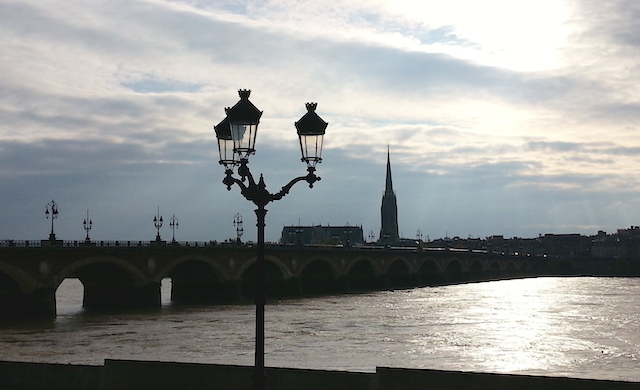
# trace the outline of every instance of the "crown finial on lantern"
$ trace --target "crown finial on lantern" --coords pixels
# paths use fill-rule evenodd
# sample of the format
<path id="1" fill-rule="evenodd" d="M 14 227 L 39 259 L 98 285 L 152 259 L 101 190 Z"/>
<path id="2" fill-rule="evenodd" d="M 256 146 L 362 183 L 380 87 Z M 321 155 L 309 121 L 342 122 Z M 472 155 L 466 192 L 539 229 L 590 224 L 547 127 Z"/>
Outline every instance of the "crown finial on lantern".
<path id="1" fill-rule="evenodd" d="M 252 90 L 246 89 L 241 89 L 239 90 L 238 91 L 239 95 L 241 99 L 245 100 L 249 98 L 251 91 Z"/>
<path id="2" fill-rule="evenodd" d="M 317 103 L 306 103 L 306 107 L 309 113 L 310 112 L 315 112 L 316 106 L 317 108 Z"/>

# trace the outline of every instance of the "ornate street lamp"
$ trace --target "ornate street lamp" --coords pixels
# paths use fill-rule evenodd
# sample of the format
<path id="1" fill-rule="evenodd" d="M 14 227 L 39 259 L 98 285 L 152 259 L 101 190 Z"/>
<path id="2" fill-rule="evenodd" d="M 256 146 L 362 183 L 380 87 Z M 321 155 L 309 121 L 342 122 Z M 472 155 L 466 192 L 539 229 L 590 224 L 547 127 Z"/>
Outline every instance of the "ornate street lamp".
<path id="1" fill-rule="evenodd" d="M 53 200 L 47 204 L 46 207 L 45 215 L 48 220 L 50 216 L 51 218 L 51 229 L 49 239 L 52 243 L 53 242 L 57 239 L 56 238 L 54 231 L 54 221 L 58 216 L 58 207 L 57 203 Z"/>
<path id="2" fill-rule="evenodd" d="M 175 213 L 170 220 L 170 224 L 169 225 L 172 230 L 172 244 L 175 243 L 176 243 L 175 236 L 175 230 L 178 229 L 179 225 L 179 222 L 175 215 Z"/>
<path id="3" fill-rule="evenodd" d="M 258 207 L 255 211 L 257 218 L 257 257 L 256 261 L 257 277 L 255 298 L 256 312 L 255 366 L 254 373 L 255 389 L 261 390 L 265 388 L 264 357 L 264 315 L 266 299 L 265 294 L 265 227 L 266 205 L 271 202 L 283 198 L 297 182 L 306 181 L 311 189 L 320 178 L 315 173 L 316 164 L 322 161 L 321 157 L 323 137 L 328 124 L 315 113 L 317 103 L 306 103 L 307 112 L 295 125 L 299 137 L 302 159 L 307 165 L 307 175 L 294 178 L 278 192 L 273 194 L 268 193 L 262 173 L 257 184 L 248 167 L 250 155 L 255 153 L 255 143 L 260 118 L 262 114 L 249 100 L 251 90 L 239 90 L 240 100 L 235 106 L 226 109 L 226 118 L 214 127 L 216 134 L 220 156 L 219 163 L 225 166 L 225 177 L 223 181 L 229 191 L 234 184 L 239 186 L 242 195 Z M 235 166 L 240 179 L 233 177 Z"/>
<path id="4" fill-rule="evenodd" d="M 89 232 L 92 228 L 92 221 L 89 217 L 89 210 L 87 210 L 87 216 L 85 220 L 83 222 L 83 227 L 86 232 L 86 236 L 85 240 L 88 244 L 90 241 Z"/>
<path id="5" fill-rule="evenodd" d="M 159 213 L 159 205 L 157 209 L 157 215 L 153 217 L 155 218 L 153 220 L 154 226 L 156 229 L 157 230 L 156 241 L 159 242 L 161 241 L 161 237 L 160 236 L 159 231 L 163 224 L 163 218 Z"/>
<path id="6" fill-rule="evenodd" d="M 234 216 L 234 220 L 233 222 L 234 226 L 236 229 L 236 243 L 239 244 L 241 243 L 241 238 L 243 234 L 243 225 L 242 216 L 238 213 Z"/>

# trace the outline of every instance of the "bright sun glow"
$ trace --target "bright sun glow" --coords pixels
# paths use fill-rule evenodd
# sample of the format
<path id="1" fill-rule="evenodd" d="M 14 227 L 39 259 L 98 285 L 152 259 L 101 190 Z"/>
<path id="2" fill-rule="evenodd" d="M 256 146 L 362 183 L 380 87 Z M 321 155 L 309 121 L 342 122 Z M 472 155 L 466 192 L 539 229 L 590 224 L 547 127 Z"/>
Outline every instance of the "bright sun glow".
<path id="1" fill-rule="evenodd" d="M 522 70 L 543 70 L 555 68 L 562 65 L 559 51 L 565 44 L 570 31 L 567 21 L 570 17 L 570 10 L 564 1 L 543 0 L 527 3 L 504 0 L 493 0 L 480 2 L 464 0 L 454 0 L 446 2 L 417 2 L 409 0 L 385 2 L 385 8 L 403 18 L 432 29 L 446 28 L 451 30 L 451 38 L 457 38 L 449 42 L 439 42 L 426 46 L 431 50 L 469 59 L 484 64 Z"/>

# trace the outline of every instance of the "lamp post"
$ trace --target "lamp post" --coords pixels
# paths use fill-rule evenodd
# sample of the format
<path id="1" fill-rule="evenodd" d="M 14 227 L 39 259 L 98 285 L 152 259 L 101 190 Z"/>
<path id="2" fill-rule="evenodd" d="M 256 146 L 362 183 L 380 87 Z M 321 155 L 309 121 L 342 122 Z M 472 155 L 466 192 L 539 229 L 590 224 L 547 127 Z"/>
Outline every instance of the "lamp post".
<path id="1" fill-rule="evenodd" d="M 214 127 L 216 134 L 220 156 L 219 163 L 225 166 L 225 177 L 223 181 L 229 191 L 234 184 L 239 187 L 242 195 L 258 207 L 255 211 L 257 218 L 257 253 L 256 262 L 257 276 L 255 297 L 256 313 L 255 361 L 254 374 L 255 390 L 265 390 L 264 355 L 264 316 L 266 299 L 265 294 L 265 228 L 266 204 L 284 197 L 297 182 L 306 181 L 310 188 L 321 178 L 315 175 L 316 164 L 322 161 L 321 157 L 323 138 L 328 124 L 315 113 L 317 103 L 306 103 L 307 112 L 295 125 L 299 139 L 302 156 L 301 160 L 307 164 L 307 175 L 294 178 L 278 192 L 273 194 L 268 192 L 262 173 L 257 184 L 248 166 L 249 157 L 255 153 L 255 143 L 258 126 L 262 113 L 249 100 L 251 90 L 239 90 L 240 101 L 230 108 L 226 108 L 226 118 Z M 240 179 L 233 177 L 235 166 Z"/>
<path id="2" fill-rule="evenodd" d="M 161 237 L 160 236 L 159 231 L 163 224 L 163 218 L 159 213 L 159 205 L 157 208 L 157 215 L 153 217 L 155 218 L 153 220 L 154 226 L 156 229 L 157 230 L 156 241 L 159 242 L 161 241 Z"/>
<path id="3" fill-rule="evenodd" d="M 86 232 L 86 236 L 85 240 L 88 244 L 90 241 L 89 232 L 92 228 L 92 221 L 89 217 L 89 210 L 87 210 L 87 216 L 85 220 L 83 222 L 83 227 Z"/>
<path id="4" fill-rule="evenodd" d="M 56 239 L 54 231 L 54 221 L 58 216 L 58 207 L 57 203 L 53 200 L 47 204 L 46 207 L 45 215 L 47 219 L 51 216 L 51 229 L 49 239 L 53 243 Z"/>
<path id="5" fill-rule="evenodd" d="M 175 236 L 175 230 L 178 229 L 179 225 L 179 222 L 175 215 L 175 213 L 170 220 L 170 224 L 169 225 L 172 230 L 172 244 L 176 243 Z"/>
<path id="6" fill-rule="evenodd" d="M 244 230 L 243 229 L 243 225 L 242 216 L 238 213 L 234 216 L 234 220 L 233 222 L 234 226 L 236 229 L 236 243 L 239 245 L 241 242 L 241 238 L 243 234 Z"/>

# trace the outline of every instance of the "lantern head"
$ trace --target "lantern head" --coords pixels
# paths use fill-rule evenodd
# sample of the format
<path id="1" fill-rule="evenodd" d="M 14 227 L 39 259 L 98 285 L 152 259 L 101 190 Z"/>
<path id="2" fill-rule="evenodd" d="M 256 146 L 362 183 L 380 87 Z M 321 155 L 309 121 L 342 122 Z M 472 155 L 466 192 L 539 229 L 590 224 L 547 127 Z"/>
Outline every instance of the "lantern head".
<path id="1" fill-rule="evenodd" d="M 315 111 L 318 103 L 306 103 L 306 107 L 308 111 L 299 121 L 295 122 L 296 127 L 301 149 L 302 159 L 306 163 L 309 168 L 315 168 L 316 164 L 322 161 L 321 155 L 322 151 L 323 139 L 328 123 L 323 120 L 317 115 Z"/>
<path id="2" fill-rule="evenodd" d="M 249 100 L 251 90 L 239 90 L 240 101 L 230 108 L 226 108 L 227 119 L 229 124 L 231 141 L 233 141 L 233 152 L 238 155 L 238 160 L 249 156 L 255 153 L 255 142 L 259 123 L 262 113 Z"/>

